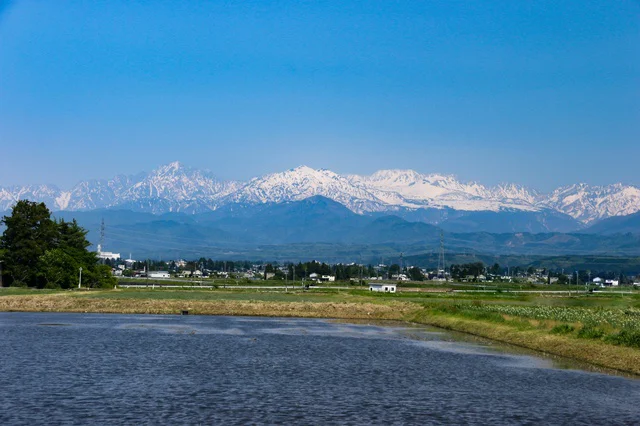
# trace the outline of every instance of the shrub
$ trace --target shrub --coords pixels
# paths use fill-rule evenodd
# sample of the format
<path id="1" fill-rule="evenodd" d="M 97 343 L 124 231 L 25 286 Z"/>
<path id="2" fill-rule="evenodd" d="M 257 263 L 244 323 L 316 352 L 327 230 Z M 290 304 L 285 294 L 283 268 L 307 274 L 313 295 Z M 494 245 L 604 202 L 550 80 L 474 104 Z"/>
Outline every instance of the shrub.
<path id="1" fill-rule="evenodd" d="M 43 287 L 46 289 L 59 289 L 62 288 L 58 285 L 54 283 L 49 283 L 49 282 Z"/>
<path id="2" fill-rule="evenodd" d="M 591 325 L 586 325 L 581 329 L 579 330 L 577 334 L 579 338 L 592 339 L 598 339 L 602 338 L 605 334 L 604 331 L 598 328 Z"/>
<path id="3" fill-rule="evenodd" d="M 501 314 L 492 312 L 472 312 L 474 313 L 470 313 L 467 315 L 475 319 L 481 320 L 485 320 L 497 322 L 504 322 L 505 320 L 503 316 Z"/>
<path id="4" fill-rule="evenodd" d="M 555 326 L 551 329 L 551 333 L 558 334 L 567 334 L 572 333 L 575 329 L 574 327 L 568 324 L 561 324 Z"/>
<path id="5" fill-rule="evenodd" d="M 627 346 L 631 347 L 640 348 L 640 331 L 636 330 L 627 329 L 623 329 L 618 333 L 611 335 L 607 336 L 605 340 L 608 342 L 619 345 Z"/>

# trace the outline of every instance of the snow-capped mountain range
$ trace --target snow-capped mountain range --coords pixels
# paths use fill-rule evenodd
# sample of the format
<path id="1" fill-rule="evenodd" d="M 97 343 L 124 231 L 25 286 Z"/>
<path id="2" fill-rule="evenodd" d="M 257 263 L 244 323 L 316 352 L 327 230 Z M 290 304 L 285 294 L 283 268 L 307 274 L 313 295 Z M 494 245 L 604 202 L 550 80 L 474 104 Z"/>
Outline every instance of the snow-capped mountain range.
<path id="1" fill-rule="evenodd" d="M 226 181 L 216 178 L 212 173 L 186 167 L 176 161 L 148 173 L 131 176 L 117 176 L 113 179 L 82 181 L 70 190 L 63 190 L 51 185 L 0 187 L 0 211 L 9 209 L 19 198 L 45 202 L 51 210 L 81 211 L 102 208 L 117 208 L 156 213 L 175 212 L 195 213 L 213 210 L 232 203 L 254 204 L 296 201 L 319 195 L 337 201 L 356 213 L 389 212 L 430 208 L 466 211 L 516 211 L 529 212 L 554 211 L 568 215 L 586 225 L 607 217 L 628 215 L 640 211 L 640 187 L 620 184 L 597 186 L 577 184 L 559 188 L 549 194 L 544 194 L 517 184 L 506 184 L 490 187 L 474 182 L 466 183 L 458 181 L 455 177 L 436 174 L 423 174 L 410 170 L 382 170 L 368 176 L 338 174 L 328 170 L 302 166 L 282 172 L 254 178 L 247 182 Z"/>

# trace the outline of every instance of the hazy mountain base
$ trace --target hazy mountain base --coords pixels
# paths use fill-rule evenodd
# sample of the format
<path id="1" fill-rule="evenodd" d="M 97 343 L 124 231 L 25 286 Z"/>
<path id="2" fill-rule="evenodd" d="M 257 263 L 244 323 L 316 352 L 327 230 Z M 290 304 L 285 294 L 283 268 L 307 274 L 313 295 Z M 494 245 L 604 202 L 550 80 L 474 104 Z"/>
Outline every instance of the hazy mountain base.
<path id="1" fill-rule="evenodd" d="M 396 216 L 376 216 L 358 215 L 336 202 L 323 197 L 312 197 L 305 200 L 294 202 L 251 205 L 233 204 L 214 211 L 193 215 L 182 213 L 166 213 L 161 215 L 123 210 L 95 210 L 83 212 L 55 212 L 55 216 L 66 220 L 77 219 L 80 225 L 89 231 L 88 239 L 96 245 L 100 240 L 100 225 L 103 218 L 106 226 L 103 248 L 106 250 L 118 252 L 124 257 L 164 259 L 208 257 L 212 258 L 293 261 L 314 259 L 329 262 L 346 262 L 361 261 L 369 263 L 398 261 L 401 253 L 415 265 L 429 266 L 434 254 L 439 250 L 441 228 L 421 222 L 411 222 Z M 449 232 L 445 230 L 445 247 L 449 263 L 464 263 L 462 259 L 473 261 L 480 258 L 487 264 L 516 265 L 528 264 L 549 256 L 574 255 L 577 263 L 584 263 L 580 257 L 597 255 L 617 258 L 640 256 L 640 234 L 593 235 L 584 230 L 580 233 L 529 233 Z M 490 223 L 499 222 L 501 213 L 477 212 L 476 217 L 488 217 Z M 454 211 L 449 219 L 465 220 Z M 505 220 L 521 213 L 505 212 Z M 503 256 L 514 256 L 513 261 L 499 261 Z"/>
<path id="2" fill-rule="evenodd" d="M 398 262 L 402 252 L 406 262 L 421 266 L 436 266 L 439 247 L 439 230 L 432 226 L 407 222 L 397 218 L 383 218 L 356 229 L 337 226 L 318 227 L 312 232 L 305 232 L 303 227 L 288 225 L 283 228 L 274 228 L 262 235 L 264 228 L 248 226 L 243 232 L 238 224 L 232 232 L 202 225 L 168 220 L 137 223 L 133 225 L 116 225 L 106 228 L 105 249 L 121 252 L 123 257 L 133 254 L 135 259 L 160 258 L 167 259 L 208 257 L 216 259 L 296 261 L 314 259 L 329 262 L 345 262 L 362 261 L 367 263 Z M 584 234 L 493 234 L 486 233 L 455 234 L 445 233 L 445 248 L 448 263 L 464 263 L 481 259 L 485 264 L 520 265 L 546 261 L 539 266 L 559 265 L 566 268 L 576 264 L 590 264 L 599 259 L 610 259 L 609 263 L 613 265 L 623 264 L 632 267 L 636 264 L 640 249 L 639 237 L 634 235 L 617 235 L 604 237 Z M 553 256 L 564 256 L 564 260 L 557 261 L 546 259 Z M 99 234 L 95 232 L 89 237 L 99 242 Z M 82 226 L 88 226 L 81 220 Z"/>
<path id="3" fill-rule="evenodd" d="M 584 230 L 584 232 L 601 234 L 606 235 L 630 233 L 640 233 L 640 212 L 624 216 L 613 217 L 601 220 L 590 227 Z"/>

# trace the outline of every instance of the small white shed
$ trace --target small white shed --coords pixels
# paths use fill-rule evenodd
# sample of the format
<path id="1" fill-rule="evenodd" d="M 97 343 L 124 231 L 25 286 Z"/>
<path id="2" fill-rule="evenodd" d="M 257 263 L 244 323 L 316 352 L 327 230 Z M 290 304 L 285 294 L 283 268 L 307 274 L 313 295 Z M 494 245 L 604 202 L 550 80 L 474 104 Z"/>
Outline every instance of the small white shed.
<path id="1" fill-rule="evenodd" d="M 369 283 L 369 289 L 370 291 L 379 292 L 384 292 L 395 293 L 396 291 L 396 284 L 384 283 Z"/>
<path id="2" fill-rule="evenodd" d="M 166 278 L 170 278 L 170 275 L 168 271 L 154 271 L 148 273 L 149 278 L 161 278 L 165 279 Z"/>

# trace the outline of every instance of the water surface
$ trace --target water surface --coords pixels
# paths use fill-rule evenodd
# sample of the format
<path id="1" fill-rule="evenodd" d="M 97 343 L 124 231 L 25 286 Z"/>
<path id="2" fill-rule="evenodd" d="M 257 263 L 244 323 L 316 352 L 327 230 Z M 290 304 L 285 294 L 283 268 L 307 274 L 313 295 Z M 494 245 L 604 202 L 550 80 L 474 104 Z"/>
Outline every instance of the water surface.
<path id="1" fill-rule="evenodd" d="M 558 368 L 552 359 L 515 353 L 502 346 L 460 340 L 452 334 L 428 328 L 395 325 L 347 324 L 324 320 L 229 317 L 21 313 L 0 313 L 0 424 L 85 424 L 89 423 L 150 424 L 284 424 L 638 424 L 640 420 L 640 381 L 633 378 Z"/>

